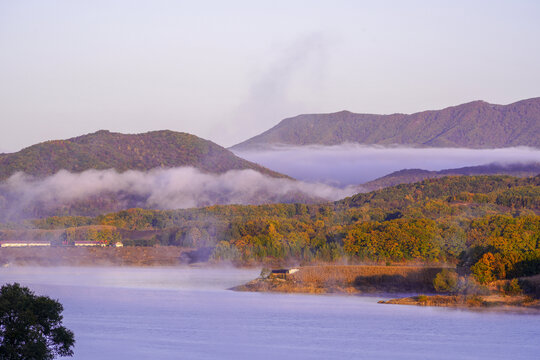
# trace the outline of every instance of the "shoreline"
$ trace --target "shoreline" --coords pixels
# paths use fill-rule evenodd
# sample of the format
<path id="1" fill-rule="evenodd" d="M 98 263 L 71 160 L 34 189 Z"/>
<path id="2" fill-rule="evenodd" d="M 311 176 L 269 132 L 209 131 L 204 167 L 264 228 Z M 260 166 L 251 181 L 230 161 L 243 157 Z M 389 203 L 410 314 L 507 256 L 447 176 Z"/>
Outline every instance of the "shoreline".
<path id="1" fill-rule="evenodd" d="M 460 295 L 438 294 L 432 286 L 432 280 L 440 268 L 411 267 L 362 265 L 355 266 L 351 265 L 347 269 L 339 266 L 302 267 L 298 272 L 281 277 L 271 276 L 264 278 L 260 277 L 242 285 L 230 289 L 234 291 L 305 294 L 323 295 L 328 294 L 333 294 L 363 296 L 384 296 L 388 298 L 396 295 L 401 297 L 378 301 L 379 304 L 404 305 L 443 307 L 467 309 L 493 309 L 514 311 L 518 309 L 534 312 L 540 314 L 540 300 L 524 294 L 512 295 L 505 295 L 498 293 L 493 293 L 482 295 Z M 351 273 L 355 273 L 356 277 L 351 281 Z M 342 274 L 347 270 L 350 274 Z M 419 294 L 405 296 L 405 294 Z"/>
<path id="2" fill-rule="evenodd" d="M 379 304 L 404 305 L 440 307 L 476 309 L 516 310 L 528 310 L 540 313 L 540 300 L 532 298 L 526 295 L 511 295 L 492 294 L 488 295 L 420 295 L 391 299 L 386 301 L 382 300 L 378 302 Z"/>
<path id="3" fill-rule="evenodd" d="M 441 271 L 442 267 L 434 267 L 403 265 L 392 266 L 378 265 L 320 265 L 300 267 L 298 272 L 283 276 L 271 275 L 265 278 L 260 277 L 242 285 L 237 286 L 232 290 L 239 291 L 297 293 L 320 294 L 339 293 L 346 294 L 374 294 L 381 293 L 390 294 L 394 293 L 409 294 L 421 292 L 434 293 L 432 282 L 436 274 Z"/>
<path id="4" fill-rule="evenodd" d="M 227 289 L 232 291 L 327 295 L 383 296 L 389 300 L 380 300 L 379 304 L 426 306 L 473 309 L 492 309 L 511 310 L 522 309 L 540 312 L 540 299 L 525 295 L 503 295 L 499 293 L 492 293 L 488 295 L 454 295 L 437 293 L 433 287 L 433 278 L 446 266 L 431 266 L 406 264 L 398 265 L 341 265 L 326 264 L 304 266 L 294 273 L 260 277 L 243 284 Z M 84 248 L 20 248 L 0 249 L 0 268 L 17 267 L 169 267 L 220 268 L 232 265 L 218 262 L 209 262 L 207 258 L 200 258 L 201 250 L 172 246 L 162 247 Z M 236 263 L 235 268 L 260 268 L 262 264 L 240 266 Z M 391 296 L 403 296 L 396 298 Z"/>

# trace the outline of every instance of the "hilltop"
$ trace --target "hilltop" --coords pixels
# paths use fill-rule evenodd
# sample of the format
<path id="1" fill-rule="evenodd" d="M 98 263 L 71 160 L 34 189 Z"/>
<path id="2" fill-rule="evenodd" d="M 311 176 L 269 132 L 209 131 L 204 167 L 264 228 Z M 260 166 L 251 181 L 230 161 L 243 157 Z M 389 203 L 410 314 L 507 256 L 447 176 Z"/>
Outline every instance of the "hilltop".
<path id="1" fill-rule="evenodd" d="M 101 130 L 94 133 L 68 139 L 48 141 L 30 146 L 14 153 L 0 154 L 0 180 L 6 179 L 13 174 L 20 171 L 38 177 L 43 177 L 54 174 L 62 169 L 72 172 L 80 172 L 90 169 L 115 169 L 120 172 L 128 170 L 139 170 L 144 171 L 156 168 L 170 168 L 184 166 L 191 166 L 206 172 L 221 173 L 231 170 L 251 169 L 273 177 L 286 177 L 286 176 L 235 156 L 232 152 L 212 142 L 187 133 L 175 132 L 167 130 L 136 134 L 123 134 Z"/>
<path id="2" fill-rule="evenodd" d="M 306 114 L 282 120 L 279 124 L 263 133 L 234 146 L 230 149 L 237 150 L 254 149 L 270 145 L 335 145 L 345 143 L 356 143 L 370 145 L 399 145 L 433 147 L 498 148 L 502 147 L 523 146 L 540 147 L 540 98 L 533 98 L 506 105 L 498 105 L 480 101 L 476 101 L 439 110 L 425 111 L 412 114 L 394 114 L 388 115 L 360 114 L 344 111 L 327 114 Z"/>
<path id="3" fill-rule="evenodd" d="M 483 165 L 441 170 L 439 171 L 432 171 L 420 169 L 405 169 L 394 172 L 369 182 L 362 185 L 362 187 L 368 190 L 375 190 L 400 184 L 406 184 L 421 181 L 425 179 L 442 177 L 446 176 L 469 175 L 507 175 L 519 177 L 525 177 L 534 176 L 540 174 L 540 163 L 516 164 L 498 164 L 494 163 Z"/>

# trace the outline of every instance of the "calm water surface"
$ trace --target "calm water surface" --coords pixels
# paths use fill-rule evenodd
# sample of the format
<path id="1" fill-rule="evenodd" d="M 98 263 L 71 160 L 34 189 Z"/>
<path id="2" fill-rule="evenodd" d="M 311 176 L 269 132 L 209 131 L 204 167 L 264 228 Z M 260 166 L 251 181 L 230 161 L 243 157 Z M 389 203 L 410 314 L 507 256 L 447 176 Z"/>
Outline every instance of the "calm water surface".
<path id="1" fill-rule="evenodd" d="M 257 277 L 258 270 L 166 268 L 31 268 L 0 268 L 0 281 L 4 283 L 16 281 L 31 288 L 37 293 L 57 298 L 64 306 L 64 324 L 76 334 L 75 359 L 352 359 L 540 359 L 540 316 L 520 313 L 478 312 L 451 309 L 377 304 L 379 297 L 294 295 L 288 294 L 240 293 L 225 289 Z"/>

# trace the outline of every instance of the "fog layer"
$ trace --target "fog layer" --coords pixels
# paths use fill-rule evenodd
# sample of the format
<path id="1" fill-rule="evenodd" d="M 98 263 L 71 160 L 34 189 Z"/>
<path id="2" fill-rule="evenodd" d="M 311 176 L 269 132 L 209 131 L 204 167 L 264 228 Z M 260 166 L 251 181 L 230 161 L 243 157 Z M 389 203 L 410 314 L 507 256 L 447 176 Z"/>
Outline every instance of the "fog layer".
<path id="1" fill-rule="evenodd" d="M 80 173 L 71 173 L 63 170 L 51 176 L 41 179 L 28 176 L 22 173 L 15 174 L 0 185 L 0 205 L 12 212 L 22 212 L 40 204 L 45 204 L 49 208 L 102 195 L 106 197 L 111 194 L 120 200 L 129 198 L 133 207 L 134 198 L 137 206 L 156 209 L 172 209 L 198 207 L 219 204 L 257 204 L 277 202 L 336 200 L 360 191 L 355 187 L 338 188 L 318 183 L 310 183 L 288 179 L 273 178 L 251 170 L 235 170 L 220 174 L 204 173 L 192 167 L 181 167 L 168 169 L 156 169 L 148 172 L 130 171 L 119 173 L 114 170 L 90 170 Z"/>
<path id="2" fill-rule="evenodd" d="M 434 148 L 389 147 L 371 146 L 356 144 L 343 144 L 334 146 L 321 146 L 317 145 L 301 146 L 273 146 L 262 149 L 246 151 L 235 151 L 235 154 L 243 158 L 260 164 L 271 169 L 288 175 L 300 180 L 307 181 L 323 182 L 340 186 L 364 183 L 398 170 L 409 168 L 418 168 L 428 170 L 439 170 L 487 164 L 495 162 L 499 163 L 534 162 L 540 161 L 540 149 L 523 147 L 492 149 Z"/>

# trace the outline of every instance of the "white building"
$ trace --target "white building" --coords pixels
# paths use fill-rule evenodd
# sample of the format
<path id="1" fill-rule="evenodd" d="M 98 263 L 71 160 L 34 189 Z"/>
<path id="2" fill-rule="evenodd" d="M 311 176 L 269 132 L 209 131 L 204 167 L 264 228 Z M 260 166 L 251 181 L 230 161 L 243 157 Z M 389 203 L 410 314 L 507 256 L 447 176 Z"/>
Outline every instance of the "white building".
<path id="1" fill-rule="evenodd" d="M 3 240 L 5 241 L 0 241 L 0 247 L 42 247 L 51 246 L 51 245 L 50 241 L 46 241 L 24 240 Z"/>

